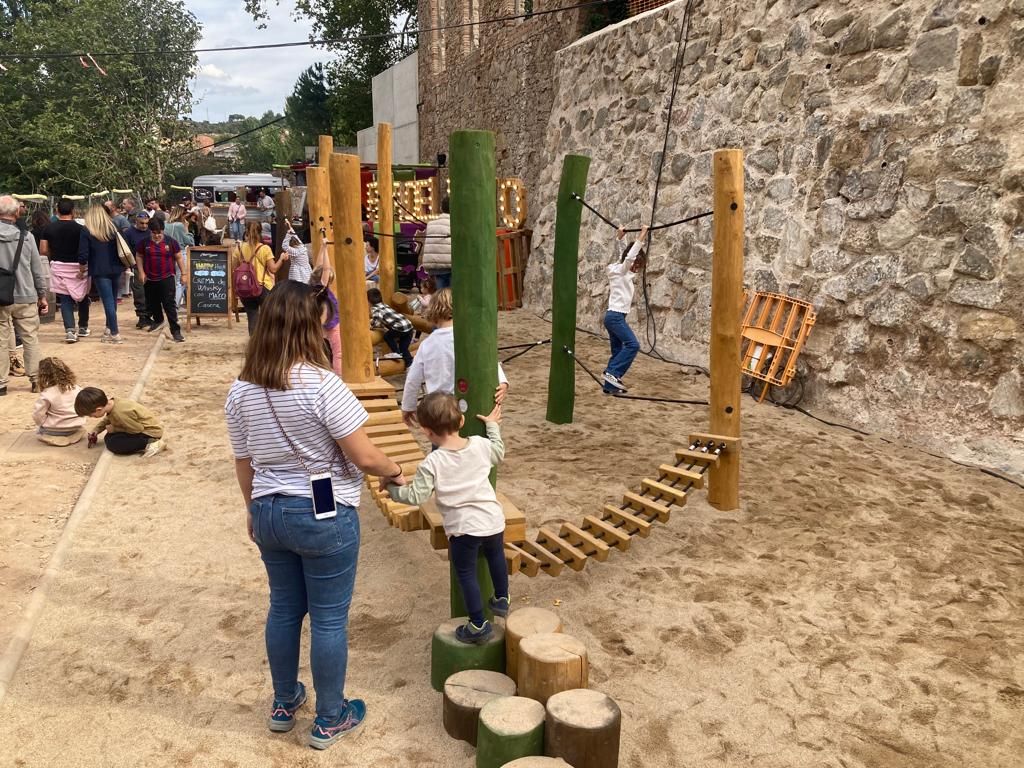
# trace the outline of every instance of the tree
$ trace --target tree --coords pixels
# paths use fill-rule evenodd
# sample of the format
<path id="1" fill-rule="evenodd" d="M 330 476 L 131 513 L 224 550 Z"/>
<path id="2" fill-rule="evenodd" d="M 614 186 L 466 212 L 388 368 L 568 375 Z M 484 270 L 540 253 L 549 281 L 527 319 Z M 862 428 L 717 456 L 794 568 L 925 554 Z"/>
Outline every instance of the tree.
<path id="1" fill-rule="evenodd" d="M 269 172 L 274 164 L 290 163 L 303 158 L 302 145 L 286 127 L 286 123 L 279 123 L 239 138 L 235 143 L 238 149 L 238 159 L 235 164 L 236 170 L 241 173 L 258 172 Z M 245 118 L 234 123 L 239 133 L 252 129 L 281 117 L 269 110 L 260 118 Z"/>
<path id="2" fill-rule="evenodd" d="M 0 78 L 0 145 L 18 150 L 0 153 L 0 189 L 59 195 L 125 186 L 141 190 L 160 190 L 171 157 L 191 143 L 191 131 L 177 118 L 191 108 L 190 84 L 197 62 L 195 54 L 96 57 L 107 73 L 105 77 L 90 63 L 87 68 L 76 58 L 8 58 L 19 52 L 60 53 L 121 48 L 191 50 L 200 37 L 200 26 L 181 0 L 165 0 L 155 5 L 133 0 L 0 0 L 0 58 L 7 69 Z"/>
<path id="3" fill-rule="evenodd" d="M 313 145 L 317 143 L 317 137 L 322 134 L 330 134 L 332 130 L 332 117 L 328 89 L 322 64 L 317 63 L 303 71 L 298 77 L 292 95 L 287 98 L 286 105 L 287 122 L 300 146 Z"/>

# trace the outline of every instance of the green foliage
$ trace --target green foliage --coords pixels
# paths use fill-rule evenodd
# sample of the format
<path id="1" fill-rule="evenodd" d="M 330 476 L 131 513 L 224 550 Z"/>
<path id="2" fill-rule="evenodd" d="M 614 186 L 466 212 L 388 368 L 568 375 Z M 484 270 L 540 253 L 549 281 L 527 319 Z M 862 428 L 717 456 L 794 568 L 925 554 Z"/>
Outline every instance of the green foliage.
<path id="1" fill-rule="evenodd" d="M 282 122 L 265 129 L 252 133 L 237 140 L 238 158 L 235 162 L 233 171 L 239 173 L 262 172 L 270 172 L 272 165 L 278 163 L 290 163 L 303 159 L 303 144 L 299 142 L 288 128 L 286 122 Z M 241 133 L 281 117 L 269 110 L 260 118 L 247 118 L 231 122 L 235 133 Z"/>
<path id="2" fill-rule="evenodd" d="M 301 147 L 316 145 L 319 135 L 332 133 L 332 116 L 328 88 L 323 65 L 319 63 L 308 68 L 299 75 L 292 94 L 286 101 L 286 113 L 289 117 L 288 123 Z"/>
<path id="3" fill-rule="evenodd" d="M 155 190 L 172 156 L 191 143 L 191 130 L 177 118 L 191 107 L 190 82 L 198 60 L 192 54 L 173 56 L 97 57 L 108 76 L 102 76 L 94 67 L 84 68 L 77 58 L 3 60 L 8 70 L 0 76 L 0 146 L 18 149 L 0 153 L 0 189 L 22 192 L 75 193 L 118 186 Z M 181 0 L 163 0 L 158 4 L 127 0 L 0 0 L 0 54 L 29 51 L 56 52 L 115 49 L 120 47 L 194 49 L 200 35 L 200 26 Z"/>

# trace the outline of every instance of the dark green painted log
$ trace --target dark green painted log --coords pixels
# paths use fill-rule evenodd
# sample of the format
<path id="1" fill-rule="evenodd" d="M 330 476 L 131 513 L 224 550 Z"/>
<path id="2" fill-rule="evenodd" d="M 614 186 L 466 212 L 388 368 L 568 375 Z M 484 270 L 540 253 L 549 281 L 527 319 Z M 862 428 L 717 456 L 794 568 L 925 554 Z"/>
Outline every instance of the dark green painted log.
<path id="1" fill-rule="evenodd" d="M 572 423 L 575 398 L 575 361 L 564 349 L 575 350 L 575 336 L 577 305 L 577 271 L 582 205 L 572 194 L 584 197 L 590 158 L 577 155 L 566 155 L 563 162 L 560 184 L 556 206 L 556 220 L 552 285 L 552 335 L 546 419 L 550 422 L 558 424 Z"/>

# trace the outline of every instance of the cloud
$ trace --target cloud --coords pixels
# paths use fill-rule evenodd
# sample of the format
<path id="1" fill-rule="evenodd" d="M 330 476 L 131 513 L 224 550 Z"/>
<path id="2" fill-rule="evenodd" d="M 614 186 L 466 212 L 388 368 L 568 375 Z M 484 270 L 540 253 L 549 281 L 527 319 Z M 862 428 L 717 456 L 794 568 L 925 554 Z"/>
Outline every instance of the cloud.
<path id="1" fill-rule="evenodd" d="M 208 53 L 199 54 L 200 65 L 193 88 L 194 104 L 191 118 L 199 120 L 223 121 L 230 114 L 261 116 L 267 111 L 283 112 L 286 98 L 290 95 L 299 74 L 314 63 L 333 59 L 331 54 L 307 45 L 289 48 Z M 203 26 L 203 34 L 198 48 L 300 41 L 308 39 L 311 31 L 311 23 L 303 17 L 294 17 L 294 0 L 284 0 L 278 5 L 269 4 L 270 18 L 265 29 L 260 30 L 242 8 L 239 0 L 208 0 L 191 8 Z"/>

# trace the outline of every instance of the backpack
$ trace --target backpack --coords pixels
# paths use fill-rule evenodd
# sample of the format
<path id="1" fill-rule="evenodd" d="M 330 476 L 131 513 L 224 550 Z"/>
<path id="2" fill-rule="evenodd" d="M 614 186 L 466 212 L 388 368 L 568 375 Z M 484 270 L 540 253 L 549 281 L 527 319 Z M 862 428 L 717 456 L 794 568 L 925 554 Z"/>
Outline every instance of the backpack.
<path id="1" fill-rule="evenodd" d="M 256 298 L 261 294 L 262 288 L 253 265 L 251 261 L 245 261 L 239 246 L 239 262 L 232 272 L 232 281 L 235 295 L 241 299 Z"/>

